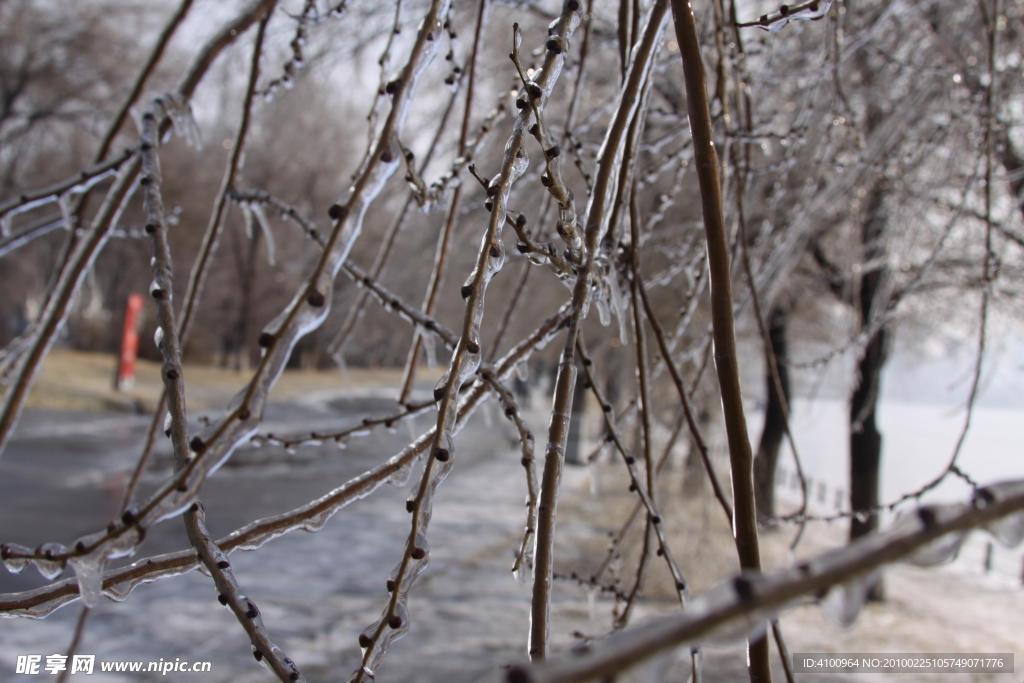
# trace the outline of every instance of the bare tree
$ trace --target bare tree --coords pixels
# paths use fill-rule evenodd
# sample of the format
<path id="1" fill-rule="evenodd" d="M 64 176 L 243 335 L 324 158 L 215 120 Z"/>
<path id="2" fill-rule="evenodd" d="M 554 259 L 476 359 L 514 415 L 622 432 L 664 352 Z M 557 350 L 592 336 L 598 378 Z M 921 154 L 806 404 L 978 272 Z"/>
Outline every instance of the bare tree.
<path id="1" fill-rule="evenodd" d="M 194 9 L 187 0 L 169 17 L 118 111 L 112 115 L 91 166 L 78 157 L 64 175 L 10 175 L 1 209 L 0 257 L 8 261 L 65 228 L 55 276 L 37 284 L 40 310 L 0 356 L 9 383 L 0 406 L 0 451 L 9 444 L 33 383 L 91 276 L 116 292 L 137 272 L 114 272 L 123 257 L 142 261 L 156 310 L 155 341 L 164 389 L 119 513 L 108 526 L 63 545 L 3 545 L 3 561 L 14 572 L 33 564 L 50 580 L 69 564 L 76 577 L 0 597 L 0 615 L 42 617 L 77 599 L 89 610 L 106 596 L 123 600 L 135 586 L 202 567 L 248 637 L 254 657 L 283 681 L 304 680 L 298 666 L 271 637 L 274 626 L 246 594 L 227 557 L 298 529 L 317 531 L 346 505 L 420 469 L 405 506 L 411 520 L 377 618 L 357 636 L 360 662 L 350 680 L 372 680 L 392 646 L 414 623 L 408 600 L 430 559 L 432 505 L 459 458 L 460 432 L 480 406 L 495 401 L 516 432 L 528 493 L 523 534 L 512 571 L 531 585 L 528 661 L 509 667 L 508 681 L 605 679 L 664 649 L 699 645 L 718 629 L 748 622 L 750 681 L 771 681 L 772 655 L 765 619 L 801 596 L 864 591 L 861 575 L 979 526 L 1012 544 L 1021 542 L 1024 483 L 980 486 L 952 460 L 936 481 L 887 505 L 915 501 L 951 473 L 973 485 L 971 503 L 923 508 L 900 527 L 877 535 L 880 437 L 874 419 L 890 327 L 902 301 L 948 275 L 954 296 L 980 292 L 978 357 L 964 434 L 978 387 L 988 311 L 1022 254 L 999 249 L 996 233 L 1020 247 L 1009 222 L 1019 203 L 1019 88 L 999 65 L 1021 57 L 1019 45 L 1001 37 L 1012 13 L 997 0 L 957 10 L 955 28 L 985 63 L 968 76 L 916 60 L 920 45 L 943 55 L 945 24 L 916 0 L 856 3 L 815 0 L 777 7 L 716 0 L 705 7 L 669 0 L 540 4 L 426 0 L 389 6 L 317 0 L 250 0 L 231 7 L 182 66 L 164 51 Z M 770 498 L 779 446 L 789 427 L 789 364 L 796 363 L 785 291 L 806 274 L 810 258 L 829 289 L 856 308 L 855 332 L 823 360 L 854 348 L 861 361 L 851 404 L 851 545 L 779 572 L 762 573 L 758 522 L 807 521 L 807 509 L 779 520 Z M 434 424 L 399 451 L 317 499 L 213 538 L 199 491 L 209 476 L 250 444 L 297 445 L 336 442 L 427 413 Z M 570 438 L 589 393 L 600 409 L 604 442 L 584 463 L 610 452 L 636 501 L 599 570 L 583 579 L 555 573 L 557 517 Z M 301 353 L 355 363 L 405 364 L 393 413 L 332 431 L 285 435 L 266 433 L 267 404 L 283 372 Z M 675 556 L 665 518 L 681 495 L 664 485 L 677 441 L 685 432 L 733 534 L 740 573 L 705 595 L 691 597 L 687 560 Z M 57 55 L 12 34 L 0 54 L 4 93 L 11 93 L 0 133 L 23 141 L 19 154 L 42 169 L 55 150 L 29 137 L 33 122 L 61 109 L 48 99 Z M 610 637 L 581 658 L 560 654 L 552 637 L 552 594 L 562 578 L 615 595 Z M 220 416 L 196 423 L 185 408 L 185 349 L 196 357 L 234 354 L 247 382 Z M 740 383 L 736 317 L 752 316 L 767 357 L 768 424 L 755 462 Z M 529 416 L 509 384 L 539 358 L 554 368 L 541 470 Z M 661 623 L 629 626 L 654 571 L 668 575 L 680 611 Z M 110 562 L 145 549 L 146 530 L 181 517 L 191 548 L 115 568 Z M 152 493 L 136 490 L 162 430 L 169 439 L 171 470 Z M 722 415 L 732 495 L 723 485 L 701 412 Z M 439 359 L 447 370 L 425 398 L 415 391 L 419 363 Z M 83 18 L 62 50 L 94 52 L 95 29 Z M 956 264 L 940 262 L 954 225 L 964 228 L 964 257 Z M 220 97 L 204 145 L 192 111 Z M 30 23 L 30 3 L 14 3 L 9 24 Z M 776 626 L 771 635 L 788 675 L 786 642 Z M 117 76 L 102 76 L 94 87 L 122 93 Z M 641 531 L 635 552 L 622 551 L 634 523 Z M 108 153 L 118 133 L 131 141 L 123 154 Z M 993 169 L 1001 163 L 1009 182 L 996 190 Z M 138 135 L 121 124 L 134 106 Z M 181 70 L 174 83 L 155 68 Z"/>

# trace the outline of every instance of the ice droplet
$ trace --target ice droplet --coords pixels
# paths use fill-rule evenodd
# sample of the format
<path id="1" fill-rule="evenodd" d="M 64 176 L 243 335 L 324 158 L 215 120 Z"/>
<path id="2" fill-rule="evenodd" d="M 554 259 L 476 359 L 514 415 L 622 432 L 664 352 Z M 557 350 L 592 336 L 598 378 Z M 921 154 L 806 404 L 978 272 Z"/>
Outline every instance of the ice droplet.
<path id="1" fill-rule="evenodd" d="M 154 333 L 154 343 L 158 349 L 162 349 L 162 346 L 164 338 L 164 331 L 162 327 L 158 326 Z"/>
<path id="2" fill-rule="evenodd" d="M 8 554 L 16 554 L 27 555 L 33 553 L 30 549 L 20 545 L 11 543 L 3 545 L 3 553 L 4 557 L 3 562 L 7 570 L 14 574 L 20 574 L 28 565 L 30 561 L 26 558 L 9 557 Z"/>
<path id="3" fill-rule="evenodd" d="M 54 561 L 47 559 L 34 559 L 33 562 L 41 575 L 48 580 L 54 580 L 63 572 L 64 566 L 63 562 Z M 66 553 L 66 547 L 57 543 L 46 543 L 37 548 L 36 553 L 48 555 L 46 556 L 58 555 Z"/>
<path id="4" fill-rule="evenodd" d="M 880 571 L 876 570 L 867 575 L 860 575 L 844 583 L 832 586 L 819 604 L 827 617 L 837 626 L 844 629 L 853 624 L 867 600 L 868 594 L 881 578 Z"/>
<path id="5" fill-rule="evenodd" d="M 520 586 L 525 586 L 532 576 L 532 568 L 524 561 L 517 561 L 512 570 L 513 576 L 516 582 Z"/>
<path id="6" fill-rule="evenodd" d="M 434 336 L 429 332 L 421 328 L 420 335 L 422 340 L 428 367 L 431 371 L 435 370 L 437 366 L 436 341 Z"/>

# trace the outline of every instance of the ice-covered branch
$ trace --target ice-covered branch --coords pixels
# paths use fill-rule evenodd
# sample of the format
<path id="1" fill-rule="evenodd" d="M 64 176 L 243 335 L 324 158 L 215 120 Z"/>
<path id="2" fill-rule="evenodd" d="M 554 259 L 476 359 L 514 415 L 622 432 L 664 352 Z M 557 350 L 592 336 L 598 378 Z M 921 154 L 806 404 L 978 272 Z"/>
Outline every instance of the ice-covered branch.
<path id="1" fill-rule="evenodd" d="M 771 615 L 812 596 L 838 615 L 852 619 L 864 603 L 866 585 L 859 580 L 885 564 L 905 559 L 928 566 L 950 559 L 969 530 L 981 527 L 1009 546 L 1018 545 L 1024 537 L 1024 479 L 980 488 L 970 503 L 923 507 L 897 521 L 891 529 L 803 561 L 791 568 L 767 573 L 743 572 L 692 600 L 681 614 L 656 619 L 612 636 L 579 652 L 537 665 L 521 664 L 511 668 L 507 676 L 509 683 L 576 683 L 595 679 L 604 680 L 664 650 L 711 640 L 743 638 L 747 633 L 762 631 Z"/>
<path id="2" fill-rule="evenodd" d="M 298 529 L 318 531 L 328 519 L 353 501 L 366 497 L 387 482 L 406 482 L 414 462 L 432 444 L 433 427 L 400 452 L 380 465 L 356 477 L 322 497 L 291 511 L 251 523 L 217 541 L 217 546 L 226 553 L 236 550 L 254 550 L 276 537 Z M 102 590 L 111 599 L 121 601 L 139 584 L 179 575 L 195 568 L 198 562 L 194 551 L 189 550 L 137 561 L 128 567 L 110 571 L 103 575 Z M 79 590 L 75 579 L 67 579 L 36 590 L 0 596 L 0 616 L 44 617 L 60 607 L 78 598 Z M 545 347 L 564 327 L 568 319 L 568 307 L 564 307 L 540 323 L 538 327 L 517 344 L 494 365 L 494 376 L 505 380 L 520 363 L 527 361 L 532 353 Z M 58 556 L 54 544 L 44 544 L 35 551 L 13 544 L 3 544 L 0 554 L 7 569 L 15 573 L 22 571 L 33 561 L 47 578 L 56 578 L 68 555 Z M 488 384 L 477 384 L 467 395 L 459 409 L 458 424 L 463 423 L 489 394 Z M 128 511 L 109 530 L 123 533 L 137 526 L 136 512 Z"/>
<path id="3" fill-rule="evenodd" d="M 667 11 L 667 4 L 659 1 L 652 7 L 640 42 L 634 52 L 634 57 L 619 96 L 618 103 L 599 155 L 597 178 L 588 205 L 585 249 L 571 300 L 572 311 L 566 340 L 558 366 L 540 490 L 535 575 L 531 616 L 530 655 L 535 661 L 545 659 L 548 646 L 555 515 L 576 377 L 575 352 L 582 320 L 586 315 L 590 303 L 594 256 L 607 227 L 607 209 L 612 199 L 614 180 L 620 170 L 621 153 L 629 123 L 637 110 L 642 89 L 650 70 Z M 548 43 L 563 53 L 566 46 L 562 40 Z"/>

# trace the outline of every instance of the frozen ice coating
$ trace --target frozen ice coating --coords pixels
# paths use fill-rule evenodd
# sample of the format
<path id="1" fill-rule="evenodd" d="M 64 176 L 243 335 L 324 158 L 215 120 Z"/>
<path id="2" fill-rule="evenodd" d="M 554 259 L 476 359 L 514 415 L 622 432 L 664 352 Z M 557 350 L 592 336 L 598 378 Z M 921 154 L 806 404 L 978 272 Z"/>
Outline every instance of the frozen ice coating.
<path id="1" fill-rule="evenodd" d="M 818 602 L 822 610 L 832 623 L 841 628 L 847 628 L 852 625 L 867 601 L 868 595 L 871 589 L 880 579 L 880 574 L 877 570 L 865 575 L 857 576 L 843 583 L 837 584 L 830 588 L 823 599 Z"/>
<path id="2" fill-rule="evenodd" d="M 909 557 L 907 561 L 915 565 L 923 567 L 933 567 L 948 563 L 956 557 L 967 537 L 966 533 L 951 533 L 943 536 L 917 551 Z"/>
<path id="3" fill-rule="evenodd" d="M 1006 547 L 1010 548 L 1014 548 L 1021 544 L 1024 539 L 1024 510 L 1004 517 L 986 525 L 985 529 L 995 538 Z"/>
<path id="4" fill-rule="evenodd" d="M 1003 268 L 995 290 L 974 272 L 982 242 L 971 238 L 945 252 L 969 258 L 950 265 L 972 271 L 964 301 L 991 296 L 994 336 L 1005 294 L 1017 285 L 1005 276 L 1024 260 L 1000 229 L 1017 208 L 1008 202 L 999 145 L 951 146 L 949 128 L 972 131 L 980 139 L 988 112 L 982 105 L 1013 93 L 1005 80 L 1018 77 L 987 62 L 980 30 L 990 31 L 1000 54 L 1016 50 L 996 31 L 998 12 L 986 26 L 977 13 L 937 13 L 939 26 L 902 20 L 908 4 L 876 2 L 882 13 L 873 19 L 863 5 L 847 7 L 837 39 L 849 49 L 813 39 L 837 23 L 801 21 L 779 34 L 748 30 L 718 51 L 713 37 L 732 32 L 734 19 L 696 6 L 700 43 L 658 34 L 668 3 L 621 3 L 619 38 L 614 18 L 590 17 L 582 0 L 549 2 L 547 10 L 564 14 L 549 24 L 529 3 L 469 3 L 455 17 L 444 0 L 388 7 L 342 0 L 243 0 L 233 35 L 225 26 L 184 77 L 189 94 L 208 62 L 239 77 L 249 54 L 252 71 L 244 106 L 237 107 L 242 80 L 229 89 L 194 89 L 204 130 L 221 131 L 200 159 L 173 135 L 198 138 L 187 97 L 150 106 L 145 141 L 117 158 L 0 202 L 0 225 L 18 234 L 0 239 L 0 258 L 31 241 L 56 246 L 65 237 L 78 239 L 73 254 L 59 254 L 67 264 L 33 288 L 24 316 L 27 331 L 0 353 L 0 375 L 18 375 L 10 386 L 28 392 L 32 368 L 45 361 L 50 374 L 68 354 L 62 349 L 43 359 L 50 344 L 61 335 L 67 310 L 75 317 L 117 307 L 120 256 L 134 251 L 131 240 L 153 234 L 174 244 L 177 283 L 163 273 L 153 279 L 160 320 L 148 320 L 150 340 L 167 354 L 163 366 L 139 365 L 169 381 L 172 408 L 166 425 L 174 443 L 147 438 L 153 457 L 123 495 L 132 514 L 101 513 L 94 525 L 52 538 L 68 543 L 65 554 L 40 555 L 38 550 L 4 546 L 4 563 L 11 572 L 36 561 L 70 569 L 37 591 L 0 595 L 0 615 L 41 616 L 79 600 L 94 605 L 101 594 L 123 601 L 135 585 L 201 569 L 179 581 L 138 591 L 118 612 L 146 620 L 146 628 L 127 630 L 149 653 L 159 642 L 209 640 L 202 634 L 217 626 L 190 617 L 207 612 L 216 622 L 237 619 L 253 647 L 218 649 L 213 659 L 217 683 L 253 666 L 251 657 L 284 681 L 301 679 L 279 647 L 257 643 L 265 626 L 297 660 L 315 667 L 317 678 L 340 667 L 360 682 L 477 677 L 475 668 L 495 668 L 521 654 L 526 612 L 533 611 L 530 654 L 540 663 L 493 674 L 541 683 L 583 680 L 585 676 L 544 676 L 547 670 L 614 650 L 623 636 L 642 644 L 652 613 L 666 613 L 646 672 L 688 669 L 685 647 L 762 633 L 768 616 L 835 591 L 827 608 L 856 613 L 856 596 L 837 586 L 876 567 L 907 560 L 933 566 L 959 553 L 956 570 L 982 550 L 1002 581 L 1009 563 L 1016 582 L 1021 550 L 1006 551 L 997 540 L 1020 547 L 1024 522 L 1020 499 L 1002 488 L 980 489 L 976 502 L 958 510 L 932 509 L 908 517 L 906 528 L 879 532 L 875 539 L 747 583 L 733 581 L 681 610 L 663 599 L 676 593 L 690 603 L 681 567 L 697 587 L 729 574 L 729 527 L 715 510 L 694 518 L 679 495 L 656 497 L 649 457 L 667 465 L 660 483 L 686 475 L 675 466 L 695 444 L 714 459 L 723 457 L 718 422 L 703 419 L 722 405 L 715 392 L 716 359 L 740 358 L 746 408 L 761 415 L 762 359 L 755 347 L 734 354 L 711 345 L 712 321 L 721 322 L 728 309 L 737 315 L 742 345 L 757 346 L 759 330 L 750 324 L 751 301 L 767 308 L 788 300 L 786 273 L 819 279 L 825 267 L 806 258 L 797 266 L 812 230 L 821 234 L 825 256 L 847 272 L 851 264 L 892 270 L 892 298 L 905 294 L 913 273 L 897 272 L 901 262 L 917 269 L 939 233 L 907 231 L 893 251 L 862 259 L 848 247 L 848 231 L 870 214 L 872 184 L 900 167 L 883 203 L 894 225 L 958 213 L 958 229 L 975 238 L 983 228 L 994 238 L 984 246 Z M 77 497 L 117 505 L 115 489 L 145 428 L 143 417 L 85 419 L 74 415 L 46 434 L 49 424 L 34 409 L 15 427 L 21 401 L 7 388 L 0 408 L 0 451 L 8 437 L 15 438 L 5 469 L 27 463 L 24 446 L 47 448 L 58 437 L 76 445 L 86 458 L 58 477 L 90 489 L 61 503 L 77 504 Z M 735 257 L 749 257 L 753 275 L 733 273 L 731 299 L 709 291 L 700 197 L 691 169 L 705 181 L 710 162 L 696 160 L 679 76 L 680 52 L 688 69 L 694 46 L 724 60 L 711 89 L 731 147 L 720 147 L 727 239 Z M 927 45 L 929 32 L 944 33 L 969 21 L 974 47 L 982 46 L 973 69 L 956 82 L 915 60 L 904 44 Z M 858 68 L 851 46 L 882 43 L 897 29 L 885 65 L 909 96 L 883 101 L 890 79 L 864 78 L 880 96 L 883 141 L 865 131 L 863 84 L 849 75 Z M 857 519 L 829 478 L 807 467 L 814 484 L 804 547 L 838 541 L 840 523 L 827 532 L 816 518 Z M 252 355 L 248 374 L 218 387 L 219 374 L 175 361 L 175 330 L 193 331 L 189 362 L 210 353 L 234 353 L 238 334 Z M 268 270 L 265 262 L 246 275 L 246 253 L 232 257 L 238 236 L 226 225 L 217 255 L 217 229 L 237 205 L 254 240 L 268 242 L 268 257 L 283 264 Z M 355 364 L 333 380 L 320 370 L 282 374 L 293 352 L 301 366 L 315 360 L 324 332 L 339 328 L 331 356 L 347 341 L 347 360 Z M 409 324 L 431 367 L 436 361 L 438 338 L 444 368 L 415 378 L 405 372 L 397 407 L 390 381 L 398 379 L 387 367 L 403 357 Z M 298 81 L 306 29 L 317 58 L 367 66 L 357 85 L 338 80 L 357 76 L 348 69 L 330 70 L 330 82 Z M 123 566 L 110 557 L 161 547 L 184 521 L 196 548 Z M 181 294 L 197 238 L 208 223 L 195 273 L 207 272 L 207 256 L 217 271 L 205 288 L 190 286 L 187 306 L 169 305 L 172 283 Z M 880 516 L 947 488 L 916 492 L 887 474 L 881 478 Z M 215 540 L 194 536 L 194 514 L 200 490 L 228 533 Z M 890 570 L 889 587 L 914 577 L 950 588 L 968 585 L 944 571 Z M 446 272 L 435 313 L 433 293 L 423 301 L 428 314 L 410 303 L 430 271 Z M 857 330 L 847 330 L 846 299 L 820 321 L 843 345 Z M 990 479 L 989 461 L 976 467 L 965 449 L 958 481 L 962 487 Z M 811 19 L 812 1 L 766 6 L 769 16 Z M 620 243 L 604 233 L 615 205 L 617 233 L 631 220 L 643 232 Z M 562 466 L 568 443 L 578 435 L 589 468 Z M 658 338 L 644 353 L 619 347 L 645 327 Z M 21 624 L 38 632 L 67 629 L 80 607 L 65 611 L 54 623 Z M 445 226 L 441 213 L 457 216 L 460 227 L 434 248 L 431 233 Z M 784 560 L 780 533 L 765 539 L 767 560 L 773 566 Z M 110 610 L 94 613 L 86 637 L 100 643 Z M 47 140 L 51 153 L 88 153 L 76 140 Z M 952 87 L 957 97 L 943 100 L 936 121 L 914 118 Z M 183 203 L 180 223 L 152 204 L 162 191 L 168 207 Z M 991 409 L 980 405 L 971 440 L 992 436 L 982 419 Z M 346 25 L 313 31 L 327 14 L 349 13 Z M 856 111 L 835 112 L 828 99 L 840 88 Z M 143 221 L 131 195 L 140 186 L 153 209 Z M 246 147 L 257 163 L 242 172 L 230 165 Z M 977 367 L 989 366 L 982 311 Z M 778 483 L 797 492 L 788 452 L 782 458 L 785 480 Z M 226 171 L 208 222 L 204 218 L 219 170 Z M 850 380 L 849 358 L 836 356 L 831 371 Z M 77 185 L 101 183 L 79 210 Z M 651 296 L 644 309 L 630 310 L 635 301 L 622 286 Z M 277 104 L 250 107 L 250 95 L 277 94 Z M 16 532 L 11 538 L 32 547 L 50 538 Z M 932 177 L 922 190 L 911 165 L 922 163 Z M 638 256 L 644 281 L 630 282 L 630 256 Z M 40 585 L 39 576 L 7 576 L 10 585 Z M 804 68 L 836 56 L 836 73 Z M 123 169 L 105 181 L 92 181 L 104 164 Z M 472 50 L 465 44 L 472 17 L 481 16 Z M 986 99 L 972 82 L 993 83 L 998 97 Z M 680 551 L 680 543 L 716 554 L 711 560 Z M 729 678 L 711 653 L 709 679 Z M 713 541 L 679 520 L 679 514 L 713 532 Z M 189 407 L 201 413 L 185 417 L 182 381 L 188 378 Z M 928 128 L 928 146 L 902 134 Z M 945 162 L 931 165 L 935 148 L 954 151 Z M 30 214 L 17 211 L 23 201 L 46 200 Z M 107 234 L 125 238 L 100 257 Z M 886 448 L 900 449 L 899 434 L 885 433 Z M 167 187 L 152 189 L 162 161 Z M 339 454 L 349 437 L 374 434 Z M 72 317 L 69 335 L 91 331 Z M 269 30 L 266 52 L 252 29 Z M 193 586 L 207 586 L 201 596 L 175 592 Z M 329 519 L 352 501 L 361 500 L 334 523 Z M 846 443 L 817 449 L 832 458 Z M 252 311 L 240 311 L 231 303 L 241 295 Z M 57 229 L 65 222 L 77 222 L 74 236 Z M 915 444 L 915 462 L 934 444 Z M 554 340 L 531 369 L 528 358 Z M 586 621 L 595 608 L 608 627 Z M 997 521 L 991 506 L 1015 510 Z M 231 555 L 235 551 L 261 549 L 259 557 Z M 143 379 L 129 401 L 153 386 Z M 570 634 L 578 630 L 589 638 L 571 645 Z M 989 121 L 990 132 L 1002 133 L 1004 121 Z M 590 566 L 591 550 L 603 559 L 599 569 Z M 450 54 L 426 67 L 438 48 Z M 54 505 L 30 522 L 42 526 Z M 795 622 L 809 617 L 803 608 L 790 613 Z M 592 300 L 598 306 L 592 321 L 584 318 Z M 804 287 L 812 296 L 827 294 L 821 286 Z M 798 368 L 804 359 L 793 356 L 784 367 Z M 168 475 L 170 444 L 177 472 Z M 142 184 L 133 180 L 146 156 Z M 168 271 L 160 253 L 151 266 Z M 964 186 L 943 185 L 944 173 Z M 138 254 L 131 272 L 146 265 Z M 507 577 L 536 590 L 519 590 Z M 856 355 L 862 340 L 845 347 Z M 458 151 L 451 147 L 461 123 Z M 182 308 L 181 326 L 170 317 Z"/>

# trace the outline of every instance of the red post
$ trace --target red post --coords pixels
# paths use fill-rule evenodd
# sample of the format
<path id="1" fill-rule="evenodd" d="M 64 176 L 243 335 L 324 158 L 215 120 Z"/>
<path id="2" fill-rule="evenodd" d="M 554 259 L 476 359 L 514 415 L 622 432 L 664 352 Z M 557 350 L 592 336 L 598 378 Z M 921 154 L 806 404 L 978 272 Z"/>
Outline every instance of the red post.
<path id="1" fill-rule="evenodd" d="M 115 389 L 120 391 L 130 389 L 133 385 L 139 340 L 138 335 L 138 327 L 140 320 L 140 314 L 144 305 L 144 297 L 139 294 L 131 294 L 128 298 L 126 309 L 124 326 Z"/>

